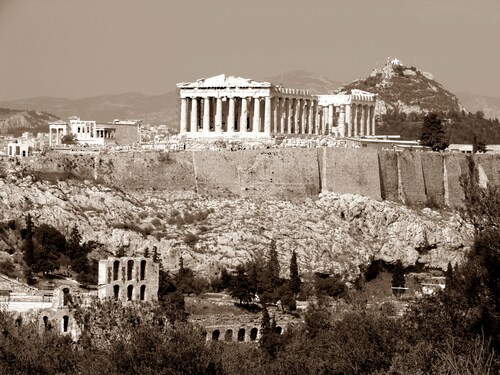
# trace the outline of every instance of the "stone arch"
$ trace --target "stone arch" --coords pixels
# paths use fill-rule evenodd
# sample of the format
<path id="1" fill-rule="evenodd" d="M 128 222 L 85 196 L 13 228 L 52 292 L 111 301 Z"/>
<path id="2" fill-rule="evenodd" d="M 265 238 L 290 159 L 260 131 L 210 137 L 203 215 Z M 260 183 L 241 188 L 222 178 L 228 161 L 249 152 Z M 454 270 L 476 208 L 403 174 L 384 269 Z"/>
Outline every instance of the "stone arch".
<path id="1" fill-rule="evenodd" d="M 218 341 L 220 335 L 220 331 L 217 329 L 212 332 L 212 341 Z"/>
<path id="2" fill-rule="evenodd" d="M 118 285 L 114 285 L 113 287 L 113 291 L 114 299 L 115 301 L 119 300 L 120 288 L 120 286 Z"/>
<path id="3" fill-rule="evenodd" d="M 133 271 L 134 265 L 134 261 L 130 259 L 127 263 L 127 279 L 128 281 L 132 280 Z"/>
<path id="4" fill-rule="evenodd" d="M 280 326 L 276 326 L 275 329 L 275 333 L 280 334 L 284 333 L 283 332 L 283 328 Z"/>
<path id="5" fill-rule="evenodd" d="M 133 292 L 134 288 L 133 285 L 128 285 L 127 290 L 127 301 L 132 301 L 133 299 Z"/>
<path id="6" fill-rule="evenodd" d="M 119 276 L 119 269 L 120 264 L 119 260 L 115 260 L 113 263 L 113 281 L 114 281 L 118 280 Z"/>
<path id="7" fill-rule="evenodd" d="M 43 316 L 43 318 L 42 319 L 44 324 L 45 330 L 50 330 L 49 327 L 49 320 L 47 316 Z"/>
<path id="8" fill-rule="evenodd" d="M 143 301 L 146 299 L 146 285 L 142 285 L 140 288 L 140 300 Z"/>
<path id="9" fill-rule="evenodd" d="M 251 329 L 250 334 L 250 341 L 255 341 L 257 338 L 258 333 L 258 329 L 259 328 L 255 327 Z"/>
<path id="10" fill-rule="evenodd" d="M 242 342 L 245 340 L 245 332 L 246 334 L 245 328 L 241 328 L 238 330 L 237 341 Z"/>
<path id="11" fill-rule="evenodd" d="M 146 276 L 146 260 L 141 260 L 140 265 L 140 280 L 145 280 Z"/>
<path id="12" fill-rule="evenodd" d="M 225 333 L 224 340 L 227 341 L 232 341 L 233 339 L 233 330 L 231 329 L 227 329 Z"/>
<path id="13" fill-rule="evenodd" d="M 62 332 L 64 333 L 68 332 L 69 322 L 69 316 L 65 315 L 64 315 L 62 319 Z"/>

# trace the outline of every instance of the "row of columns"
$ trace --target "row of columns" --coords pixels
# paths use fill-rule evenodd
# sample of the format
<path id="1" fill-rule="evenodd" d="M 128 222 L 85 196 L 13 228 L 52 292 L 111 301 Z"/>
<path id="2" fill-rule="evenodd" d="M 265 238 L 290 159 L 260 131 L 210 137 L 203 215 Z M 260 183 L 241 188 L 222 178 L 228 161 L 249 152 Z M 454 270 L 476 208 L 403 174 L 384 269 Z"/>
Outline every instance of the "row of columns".
<path id="1" fill-rule="evenodd" d="M 270 135 L 273 133 L 322 135 L 333 134 L 344 137 L 375 135 L 375 109 L 373 105 L 359 104 L 350 104 L 337 107 L 332 104 L 325 106 L 319 106 L 316 100 L 307 98 L 267 97 L 231 97 L 224 99 L 220 97 L 189 97 L 181 98 L 181 133 L 220 134 L 224 132 L 230 134 L 234 132 Z M 227 106 L 223 107 L 223 101 L 228 101 Z M 215 112 L 213 107 L 215 101 Z"/>
<path id="2" fill-rule="evenodd" d="M 370 136 L 375 135 L 375 109 L 374 105 L 356 104 L 345 105 L 344 121 L 345 125 L 343 130 L 341 136 L 353 137 Z M 345 130 L 347 127 L 347 133 Z"/>

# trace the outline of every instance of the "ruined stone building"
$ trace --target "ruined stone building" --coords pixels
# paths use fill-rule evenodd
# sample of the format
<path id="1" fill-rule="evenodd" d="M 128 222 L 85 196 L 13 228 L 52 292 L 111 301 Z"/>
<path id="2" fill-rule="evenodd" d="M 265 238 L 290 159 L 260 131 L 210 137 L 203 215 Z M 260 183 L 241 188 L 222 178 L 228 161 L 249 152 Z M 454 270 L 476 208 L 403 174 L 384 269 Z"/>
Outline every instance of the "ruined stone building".
<path id="1" fill-rule="evenodd" d="M 116 258 L 110 257 L 110 258 L 99 261 L 98 286 L 98 296 L 100 300 L 108 299 L 112 299 L 123 303 L 139 301 L 151 301 L 158 299 L 159 265 L 148 258 L 140 257 L 128 257 Z"/>
<path id="2" fill-rule="evenodd" d="M 263 139 L 278 135 L 294 136 L 305 135 L 332 135 L 338 137 L 365 136 L 375 135 L 375 113 L 376 95 L 360 90 L 352 90 L 351 94 L 339 95 L 311 95 L 308 90 L 286 88 L 267 82 L 222 75 L 200 80 L 194 82 L 177 84 L 181 101 L 180 134 L 190 138 L 221 138 Z"/>

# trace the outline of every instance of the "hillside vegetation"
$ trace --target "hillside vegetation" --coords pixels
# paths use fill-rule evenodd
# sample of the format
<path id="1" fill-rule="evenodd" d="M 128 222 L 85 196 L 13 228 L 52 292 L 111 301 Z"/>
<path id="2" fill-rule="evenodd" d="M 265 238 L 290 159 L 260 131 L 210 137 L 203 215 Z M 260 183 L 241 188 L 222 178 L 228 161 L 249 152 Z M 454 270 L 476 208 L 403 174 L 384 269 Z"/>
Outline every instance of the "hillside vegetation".
<path id="1" fill-rule="evenodd" d="M 48 124 L 59 119 L 58 117 L 47 112 L 31 110 L 17 110 L 4 108 L 0 108 L 0 134 L 12 134 L 17 137 L 21 135 L 24 132 L 31 132 L 35 134 L 39 132 L 48 133 L 49 129 Z"/>

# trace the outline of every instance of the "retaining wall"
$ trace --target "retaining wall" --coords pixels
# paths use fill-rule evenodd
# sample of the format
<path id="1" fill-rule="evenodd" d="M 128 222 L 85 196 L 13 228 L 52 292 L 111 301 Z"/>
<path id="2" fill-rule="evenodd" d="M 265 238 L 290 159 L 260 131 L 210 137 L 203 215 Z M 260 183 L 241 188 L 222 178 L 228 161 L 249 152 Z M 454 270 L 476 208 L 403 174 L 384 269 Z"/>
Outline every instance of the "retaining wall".
<path id="1" fill-rule="evenodd" d="M 174 153 L 134 152 L 103 155 L 78 155 L 52 154 L 42 157 L 0 159 L 0 176 L 6 175 L 9 171 L 32 172 L 41 179 L 54 179 L 76 176 L 83 179 L 92 179 L 113 185 L 124 190 L 153 190 L 171 192 L 191 192 L 203 195 L 289 199 L 298 197 L 315 196 L 321 191 L 361 194 L 372 198 L 395 201 L 411 205 L 458 206 L 462 202 L 463 194 L 459 181 L 460 175 L 468 170 L 466 156 L 462 154 L 447 154 L 412 152 L 379 151 L 370 149 L 314 148 L 289 148 L 233 151 L 194 151 Z M 482 181 L 500 182 L 500 155 L 476 155 Z"/>

